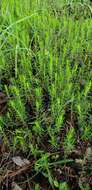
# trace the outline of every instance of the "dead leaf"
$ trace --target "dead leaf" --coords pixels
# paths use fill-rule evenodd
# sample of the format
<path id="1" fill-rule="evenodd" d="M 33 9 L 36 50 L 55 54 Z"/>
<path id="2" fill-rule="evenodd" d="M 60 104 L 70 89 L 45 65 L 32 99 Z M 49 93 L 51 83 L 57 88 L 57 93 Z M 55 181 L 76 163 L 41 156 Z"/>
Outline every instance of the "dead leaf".
<path id="1" fill-rule="evenodd" d="M 12 159 L 13 161 L 16 165 L 21 167 L 26 165 L 30 164 L 30 161 L 26 159 L 23 159 L 19 156 L 14 157 Z"/>
<path id="2" fill-rule="evenodd" d="M 85 160 L 92 161 L 92 148 L 90 147 L 89 146 L 86 150 L 84 158 Z"/>
<path id="3" fill-rule="evenodd" d="M 30 161 L 26 159 L 23 159 L 23 160 L 25 164 L 25 165 L 30 164 Z"/>
<path id="4" fill-rule="evenodd" d="M 12 190 L 22 190 L 14 181 L 12 184 Z"/>

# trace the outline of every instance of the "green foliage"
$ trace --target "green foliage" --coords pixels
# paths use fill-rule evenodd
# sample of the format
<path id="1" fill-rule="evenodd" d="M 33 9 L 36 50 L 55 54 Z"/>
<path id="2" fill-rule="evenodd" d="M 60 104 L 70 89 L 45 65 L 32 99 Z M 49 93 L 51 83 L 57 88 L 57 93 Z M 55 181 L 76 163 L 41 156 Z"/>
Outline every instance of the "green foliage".
<path id="1" fill-rule="evenodd" d="M 55 179 L 54 184 L 55 188 L 58 188 L 60 190 L 69 190 L 69 188 L 66 182 L 60 182 L 60 183 L 56 180 Z"/>
<path id="2" fill-rule="evenodd" d="M 76 128 L 79 128 L 80 138 L 83 141 L 89 141 L 92 137 L 92 91 L 92 72 L 91 68 L 92 60 L 92 18 L 92 3 L 88 0 L 43 0 L 45 1 L 37 0 L 22 0 L 10 0 L 4 0 L 0 2 L 0 90 L 4 92 L 8 97 L 7 106 L 7 113 L 0 115 L 0 134 L 10 146 L 13 151 L 19 149 L 24 152 L 28 152 L 28 154 L 33 156 L 36 161 L 34 170 L 36 171 L 41 170 L 48 179 L 51 185 L 63 190 L 69 190 L 68 185 L 64 182 L 53 181 L 53 177 L 50 166 L 50 160 L 48 152 L 49 146 L 52 152 L 59 149 L 64 148 L 64 156 L 68 156 L 71 151 L 75 148 L 77 141 Z M 71 126 L 71 118 L 68 120 L 66 115 L 69 108 L 75 114 L 77 119 L 73 126 Z M 64 158 L 57 160 L 53 160 L 52 163 L 61 162 Z M 70 127 L 67 131 L 65 123 L 69 124 Z M 39 185 L 35 185 L 36 190 L 40 189 Z"/>
<path id="3" fill-rule="evenodd" d="M 68 153 L 69 152 L 74 149 L 75 141 L 75 133 L 74 128 L 72 128 L 67 132 L 64 143 L 65 151 L 66 152 Z"/>
<path id="4" fill-rule="evenodd" d="M 60 183 L 59 190 L 69 190 L 69 188 L 66 182 L 62 182 L 64 183 Z"/>
<path id="5" fill-rule="evenodd" d="M 40 190 L 40 186 L 37 184 L 36 183 L 34 190 Z"/>

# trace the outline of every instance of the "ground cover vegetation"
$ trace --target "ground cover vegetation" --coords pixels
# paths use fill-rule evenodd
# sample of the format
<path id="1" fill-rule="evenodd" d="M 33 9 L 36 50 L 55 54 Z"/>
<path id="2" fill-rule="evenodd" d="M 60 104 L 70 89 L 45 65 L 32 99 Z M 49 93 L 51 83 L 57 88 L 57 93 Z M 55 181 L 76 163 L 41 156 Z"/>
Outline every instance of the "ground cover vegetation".
<path id="1" fill-rule="evenodd" d="M 62 190 L 88 190 L 92 189 L 92 2 L 88 0 L 31 0 L 1 0 L 0 3 L 0 189 L 18 190 L 53 190 L 57 189 Z"/>

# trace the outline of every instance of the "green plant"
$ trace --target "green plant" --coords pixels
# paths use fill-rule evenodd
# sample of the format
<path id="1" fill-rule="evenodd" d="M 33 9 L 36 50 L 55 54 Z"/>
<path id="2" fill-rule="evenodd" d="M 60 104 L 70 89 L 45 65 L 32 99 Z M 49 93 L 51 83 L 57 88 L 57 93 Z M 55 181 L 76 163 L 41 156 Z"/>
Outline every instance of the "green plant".
<path id="1" fill-rule="evenodd" d="M 59 182 L 55 180 L 54 182 L 54 186 L 60 190 L 69 190 L 70 189 L 67 184 L 66 182 Z"/>
<path id="2" fill-rule="evenodd" d="M 74 128 L 69 128 L 71 129 L 67 132 L 64 143 L 65 151 L 66 152 L 68 153 L 74 149 L 75 141 L 75 132 Z"/>
<path id="3" fill-rule="evenodd" d="M 40 190 L 40 186 L 37 184 L 36 183 L 34 190 Z"/>
<path id="4" fill-rule="evenodd" d="M 31 159 L 35 160 L 35 165 L 32 169 L 33 173 L 41 171 L 42 175 L 44 175 L 51 186 L 61 189 L 68 189 L 67 181 L 61 182 L 55 178 L 54 182 L 54 170 L 56 166 L 60 167 L 70 165 L 74 160 L 68 158 L 74 150 L 76 153 L 81 140 L 83 144 L 88 143 L 90 146 L 90 141 L 92 137 L 92 118 L 91 114 L 92 104 L 91 106 L 92 98 L 92 73 L 91 69 L 92 59 L 92 3 L 88 0 L 56 0 L 43 0 L 45 1 L 38 0 L 24 0 L 22 4 L 22 0 L 4 0 L 0 2 L 0 91 L 6 94 L 7 103 L 6 112 L 2 115 L 2 109 L 5 104 L 4 99 L 0 95 L 0 136 L 8 146 L 13 154 L 18 151 L 26 154 Z M 34 189 L 40 189 L 40 185 L 36 185 Z M 54 153 L 54 157 L 50 156 Z M 84 155 L 80 155 L 81 158 Z"/>

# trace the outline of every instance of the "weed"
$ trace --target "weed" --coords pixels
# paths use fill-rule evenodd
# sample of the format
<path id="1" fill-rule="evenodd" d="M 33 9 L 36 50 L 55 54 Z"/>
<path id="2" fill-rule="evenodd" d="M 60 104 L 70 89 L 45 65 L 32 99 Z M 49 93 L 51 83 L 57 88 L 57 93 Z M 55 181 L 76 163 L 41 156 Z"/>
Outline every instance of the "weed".
<path id="1" fill-rule="evenodd" d="M 74 159 L 70 159 L 71 153 L 77 149 L 79 150 L 79 144 L 86 143 L 86 146 L 91 146 L 92 130 L 92 79 L 92 3 L 88 0 L 68 0 L 56 0 L 43 0 L 24 0 L 23 2 L 20 0 L 7 0 L 0 1 L 0 94 L 4 95 L 0 97 L 0 137 L 9 147 L 11 151 L 14 155 L 17 151 L 24 153 L 35 160 L 35 165 L 33 168 L 33 173 L 41 171 L 42 175 L 46 178 L 52 189 L 56 188 L 68 190 L 70 185 L 72 190 L 74 188 L 65 177 L 63 181 L 58 181 L 57 176 L 54 180 L 53 166 L 56 170 L 56 165 L 60 165 L 62 172 L 59 174 L 62 179 L 63 168 L 62 164 L 66 167 L 73 167 Z M 40 185 L 36 184 L 34 189 L 39 190 L 41 189 Z M 80 177 L 79 185 L 81 189 L 83 189 L 81 181 Z M 52 160 L 51 153 L 56 154 L 56 156 Z M 84 155 L 81 149 L 81 157 Z M 77 177 L 79 180 L 79 174 L 79 169 Z M 92 184 L 86 187 L 89 189 Z M 61 153 L 57 155 L 57 150 Z M 73 170 L 77 170 L 75 165 Z"/>

